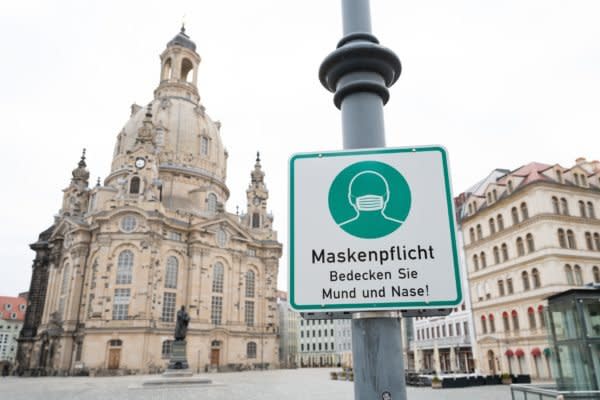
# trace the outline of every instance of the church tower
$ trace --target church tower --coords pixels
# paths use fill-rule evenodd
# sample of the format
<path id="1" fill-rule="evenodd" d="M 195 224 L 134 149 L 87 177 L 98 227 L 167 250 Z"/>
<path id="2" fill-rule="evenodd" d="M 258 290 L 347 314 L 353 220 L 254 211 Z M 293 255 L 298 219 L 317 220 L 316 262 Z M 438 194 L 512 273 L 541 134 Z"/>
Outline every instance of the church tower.
<path id="1" fill-rule="evenodd" d="M 262 170 L 260 162 L 260 153 L 257 151 L 256 161 L 254 169 L 251 173 L 251 183 L 246 191 L 247 195 L 247 210 L 246 214 L 243 218 L 243 223 L 253 230 L 261 231 L 270 229 L 273 221 L 273 217 L 267 213 L 267 202 L 269 194 L 268 190 L 264 181 L 265 174 Z"/>
<path id="2" fill-rule="evenodd" d="M 153 99 L 144 106 L 132 104 L 129 119 L 117 134 L 110 171 L 103 181 L 91 188 L 84 153 L 63 196 L 62 206 L 53 226 L 44 232 L 32 247 L 37 253 L 30 295 L 34 300 L 27 310 L 28 326 L 21 339 L 19 368 L 24 372 L 39 371 L 46 374 L 74 374 L 86 370 L 96 375 L 113 374 L 125 369 L 139 373 L 155 373 L 165 369 L 170 355 L 177 310 L 183 305 L 191 316 L 186 339 L 190 368 L 200 370 L 221 370 L 278 366 L 276 286 L 282 247 L 272 226 L 273 217 L 266 212 L 268 193 L 258 155 L 247 192 L 249 206 L 243 219 L 225 209 L 230 192 L 226 183 L 228 154 L 222 142 L 220 122 L 211 120 L 201 103 L 197 83 L 200 60 L 195 44 L 182 28 L 160 54 L 160 75 Z"/>

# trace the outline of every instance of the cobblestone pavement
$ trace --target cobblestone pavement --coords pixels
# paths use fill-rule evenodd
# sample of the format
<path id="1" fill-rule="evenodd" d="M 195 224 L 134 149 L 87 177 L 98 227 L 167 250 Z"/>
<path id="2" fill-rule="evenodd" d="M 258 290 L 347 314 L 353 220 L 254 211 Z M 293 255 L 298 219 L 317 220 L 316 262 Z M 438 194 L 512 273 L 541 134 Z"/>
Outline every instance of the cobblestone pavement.
<path id="1" fill-rule="evenodd" d="M 210 385 L 185 386 L 162 388 L 142 388 L 141 384 L 145 380 L 157 378 L 157 375 L 91 378 L 86 377 L 0 378 L 0 399 L 5 400 L 134 400 L 188 400 L 309 400 L 353 400 L 353 382 L 329 380 L 329 369 L 300 369 L 290 370 L 254 371 L 235 373 L 202 374 L 214 382 Z M 478 400 L 510 400 L 510 391 L 508 386 L 496 386 L 456 389 L 408 388 L 408 400 Z"/>

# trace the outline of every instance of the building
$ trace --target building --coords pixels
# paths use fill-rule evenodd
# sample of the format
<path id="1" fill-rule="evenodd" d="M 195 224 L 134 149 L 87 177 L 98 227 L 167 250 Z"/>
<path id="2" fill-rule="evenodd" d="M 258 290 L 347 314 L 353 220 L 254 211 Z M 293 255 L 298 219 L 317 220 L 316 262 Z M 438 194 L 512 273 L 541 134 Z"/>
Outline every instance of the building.
<path id="1" fill-rule="evenodd" d="M 298 346 L 300 319 L 300 315 L 291 309 L 288 301 L 287 292 L 281 291 L 277 291 L 279 322 L 279 357 L 280 367 L 285 368 L 296 368 L 298 365 Z"/>
<path id="2" fill-rule="evenodd" d="M 552 379 L 551 362 L 553 355 L 549 344 L 544 313 L 547 297 L 587 283 L 600 281 L 600 220 L 596 217 L 600 203 L 600 163 L 579 158 L 571 168 L 532 162 L 512 171 L 498 170 L 462 195 L 464 200 L 460 213 L 460 217 L 477 340 L 477 366 L 483 373 L 524 373 L 538 379 Z"/>
<path id="3" fill-rule="evenodd" d="M 448 373 L 468 373 L 475 372 L 475 365 L 473 349 L 474 339 L 474 333 L 471 306 L 471 299 L 469 293 L 463 248 L 462 237 L 459 231 L 456 237 L 459 250 L 461 282 L 463 294 L 463 301 L 461 305 L 452 309 L 448 316 L 404 318 L 407 334 L 405 347 L 407 352 L 406 365 L 408 369 L 420 372 L 435 372 L 439 374 Z M 462 198 L 458 197 L 455 201 L 455 208 L 460 210 Z"/>
<path id="4" fill-rule="evenodd" d="M 201 102 L 196 83 L 200 61 L 196 46 L 182 28 L 161 53 L 159 82 L 152 101 L 145 106 L 132 105 L 130 118 L 117 136 L 110 174 L 91 188 L 84 154 L 72 174 L 71 184 L 63 191 L 63 202 L 52 226 L 43 232 L 31 247 L 36 252 L 30 289 L 30 303 L 20 341 L 19 364 L 21 373 L 66 374 L 86 370 L 93 374 L 111 373 L 156 372 L 164 369 L 170 355 L 176 309 L 185 306 L 191 317 L 187 338 L 187 357 L 193 370 L 257 368 L 278 366 L 278 355 L 276 285 L 282 248 L 272 227 L 273 216 L 267 212 L 268 191 L 258 155 L 247 191 L 247 208 L 242 215 L 225 211 L 230 188 L 226 184 L 228 154 L 221 139 L 220 123 L 209 118 Z"/>
<path id="5" fill-rule="evenodd" d="M 333 321 L 334 329 L 334 344 L 336 355 L 336 363 L 340 363 L 344 366 L 352 367 L 352 336 L 351 319 L 337 319 Z"/>
<path id="6" fill-rule="evenodd" d="M 17 352 L 17 340 L 23 324 L 27 302 L 27 296 L 14 297 L 0 296 L 0 373 L 8 373 L 13 368 Z"/>
<path id="7" fill-rule="evenodd" d="M 300 336 L 299 341 L 300 345 L 299 360 L 300 367 L 327 367 L 336 366 L 339 362 L 339 357 L 336 352 L 335 341 L 335 337 L 334 320 L 310 320 L 300 319 Z"/>

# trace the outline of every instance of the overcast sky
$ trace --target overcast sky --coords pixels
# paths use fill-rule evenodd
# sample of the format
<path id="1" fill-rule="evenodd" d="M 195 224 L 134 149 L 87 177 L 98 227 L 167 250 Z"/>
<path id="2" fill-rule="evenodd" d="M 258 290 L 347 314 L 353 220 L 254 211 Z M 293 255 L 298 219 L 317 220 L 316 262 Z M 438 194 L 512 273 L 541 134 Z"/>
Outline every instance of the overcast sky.
<path id="1" fill-rule="evenodd" d="M 226 209 L 245 208 L 245 194 L 256 151 L 260 149 L 270 195 L 269 205 L 285 251 L 280 263 L 279 288 L 287 288 L 287 160 L 295 152 L 341 149 L 340 112 L 332 105 L 332 95 L 320 86 L 317 75 L 319 65 L 341 37 L 340 1 L 265 1 L 20 1 L 3 2 L 0 6 L 0 89 L 2 193 L 0 197 L 0 295 L 14 295 L 29 288 L 33 252 L 28 247 L 42 230 L 51 225 L 83 147 L 88 148 L 88 165 L 93 181 L 108 174 L 116 136 L 127 120 L 131 103 L 148 104 L 159 81 L 159 55 L 179 29 L 182 17 L 202 59 L 198 81 L 202 102 L 211 118 L 222 121 L 221 136 L 229 152 L 228 183 L 231 193 Z M 429 1 L 372 0 L 371 6 L 374 34 L 402 59 L 403 74 L 391 91 L 391 98 L 385 109 L 388 147 L 442 144 L 449 150 L 454 196 L 497 167 L 513 169 L 531 161 L 571 166 L 576 157 L 600 158 L 600 2 L 571 0 Z"/>

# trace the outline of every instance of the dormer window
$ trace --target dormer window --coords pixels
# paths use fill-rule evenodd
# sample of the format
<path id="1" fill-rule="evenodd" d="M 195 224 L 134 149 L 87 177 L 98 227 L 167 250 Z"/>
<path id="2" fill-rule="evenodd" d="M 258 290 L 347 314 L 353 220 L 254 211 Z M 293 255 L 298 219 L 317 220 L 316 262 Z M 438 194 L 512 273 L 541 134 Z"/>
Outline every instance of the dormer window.
<path id="1" fill-rule="evenodd" d="M 560 170 L 556 170 L 556 176 L 559 183 L 563 183 L 563 179 L 562 172 Z"/>
<path id="2" fill-rule="evenodd" d="M 513 183 L 512 181 L 508 181 L 508 193 L 511 193 L 512 192 L 514 188 L 513 187 Z"/>
<path id="3" fill-rule="evenodd" d="M 207 137 L 203 136 L 201 136 L 200 141 L 200 155 L 203 156 L 208 156 L 209 150 L 209 140 Z"/>

